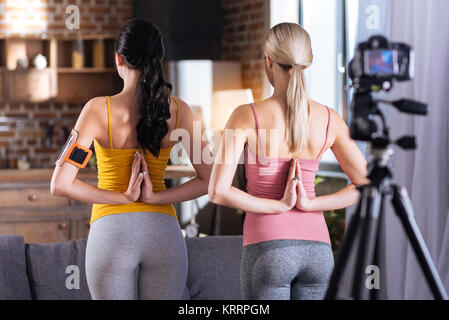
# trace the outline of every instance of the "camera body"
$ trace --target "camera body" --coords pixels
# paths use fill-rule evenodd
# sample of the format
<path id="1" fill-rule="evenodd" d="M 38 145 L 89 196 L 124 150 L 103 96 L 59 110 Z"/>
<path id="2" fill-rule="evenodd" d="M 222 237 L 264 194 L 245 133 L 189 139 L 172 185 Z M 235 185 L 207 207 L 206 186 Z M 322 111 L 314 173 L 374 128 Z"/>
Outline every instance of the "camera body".
<path id="1" fill-rule="evenodd" d="M 367 90 L 372 90 L 373 86 L 380 87 L 378 90 L 382 89 L 387 90 L 391 89 L 392 80 L 401 81 L 406 81 L 411 80 L 414 76 L 414 51 L 410 46 L 402 43 L 397 43 L 389 42 L 384 36 L 373 36 L 368 41 L 359 44 L 354 58 L 349 65 L 349 76 L 355 85 Z"/>
<path id="2" fill-rule="evenodd" d="M 373 36 L 368 41 L 359 44 L 355 55 L 348 68 L 354 91 L 353 97 L 351 102 L 352 120 L 350 125 L 351 137 L 355 140 L 370 142 L 374 148 L 382 149 L 387 147 L 391 142 L 385 118 L 378 106 L 379 102 L 391 104 L 402 112 L 417 115 L 427 115 L 427 105 L 404 99 L 394 102 L 373 99 L 373 93 L 381 91 L 390 91 L 393 86 L 393 81 L 407 81 L 414 78 L 414 51 L 408 44 L 389 42 L 384 36 Z M 400 140 L 396 143 L 405 149 L 410 149 L 415 146 L 408 138 Z M 378 125 L 374 118 L 380 118 L 382 126 Z"/>

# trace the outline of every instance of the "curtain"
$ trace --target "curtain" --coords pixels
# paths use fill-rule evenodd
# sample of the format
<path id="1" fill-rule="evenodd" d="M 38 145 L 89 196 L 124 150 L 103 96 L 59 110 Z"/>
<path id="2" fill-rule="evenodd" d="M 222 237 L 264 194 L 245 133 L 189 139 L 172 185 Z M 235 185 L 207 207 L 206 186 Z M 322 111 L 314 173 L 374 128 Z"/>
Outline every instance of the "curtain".
<path id="1" fill-rule="evenodd" d="M 406 135 L 413 135 L 417 137 L 418 149 L 414 151 L 404 151 L 394 147 L 395 153 L 392 158 L 393 182 L 406 187 L 414 207 L 415 218 L 447 291 L 449 291 L 449 109 L 449 0 L 349 0 L 348 3 L 358 1 L 359 8 L 358 41 L 366 41 L 372 34 L 384 34 L 393 41 L 404 42 L 414 46 L 416 58 L 414 80 L 395 84 L 393 91 L 388 94 L 382 94 L 381 98 L 390 100 L 407 98 L 427 103 L 429 107 L 429 115 L 425 118 L 398 113 L 393 107 L 382 106 L 389 122 L 391 137 L 396 139 Z M 380 270 L 381 299 L 433 299 L 433 297 L 403 229 L 391 206 L 387 204 L 382 235 Z M 353 254 L 344 275 L 341 287 L 341 297 L 349 297 L 354 258 Z M 377 23 L 369 20 L 378 13 L 380 18 L 377 29 L 371 27 Z M 354 207 L 348 210 L 347 220 L 351 218 Z"/>
<path id="2" fill-rule="evenodd" d="M 416 56 L 415 71 L 415 80 L 397 84 L 389 98 L 396 99 L 404 97 L 424 102 L 429 105 L 429 115 L 425 117 L 409 116 L 398 112 L 390 108 L 389 117 L 392 138 L 398 138 L 404 135 L 416 135 L 419 148 L 413 152 L 396 149 L 392 159 L 393 181 L 406 187 L 415 209 L 415 218 L 447 290 L 449 289 L 449 127 L 449 0 L 395 0 L 388 1 L 390 16 L 390 40 L 408 43 L 414 47 Z M 384 240 L 385 260 L 380 274 L 387 280 L 383 298 L 391 299 L 433 299 L 432 295 L 410 245 L 405 236 L 400 224 L 391 207 L 387 207 L 386 214 Z"/>

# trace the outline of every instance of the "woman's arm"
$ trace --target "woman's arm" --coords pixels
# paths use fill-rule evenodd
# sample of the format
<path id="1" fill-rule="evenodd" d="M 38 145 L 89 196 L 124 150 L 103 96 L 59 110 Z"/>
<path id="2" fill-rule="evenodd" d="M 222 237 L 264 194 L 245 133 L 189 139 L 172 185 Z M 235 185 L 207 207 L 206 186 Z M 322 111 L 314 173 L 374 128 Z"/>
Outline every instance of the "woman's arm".
<path id="1" fill-rule="evenodd" d="M 180 117 L 179 128 L 187 131 L 188 135 L 188 139 L 184 137 L 181 142 L 186 150 L 190 150 L 189 154 L 190 160 L 197 173 L 196 177 L 181 185 L 159 192 L 153 192 L 152 188 L 152 184 L 148 174 L 144 174 L 144 179 L 140 201 L 150 204 L 167 204 L 177 202 L 181 202 L 194 199 L 207 194 L 207 191 L 212 165 L 206 163 L 203 158 L 203 151 L 206 152 L 209 150 L 206 142 L 202 141 L 201 137 L 194 137 L 194 129 L 193 131 L 194 117 L 192 111 L 184 101 L 178 99 L 180 106 Z M 146 161 L 142 157 L 142 172 L 148 172 Z M 194 139 L 196 143 L 201 142 L 201 149 L 197 151 L 194 147 Z M 194 156 L 193 152 L 200 152 L 199 155 Z M 198 159 L 201 159 L 198 164 Z"/>
<path id="2" fill-rule="evenodd" d="M 359 196 L 359 192 L 356 188 L 357 185 L 364 185 L 370 182 L 367 177 L 367 163 L 363 155 L 355 142 L 351 139 L 349 129 L 347 125 L 335 111 L 333 111 L 332 124 L 336 133 L 336 138 L 331 148 L 341 167 L 352 183 L 339 191 L 335 193 L 318 197 L 314 199 L 308 199 L 302 183 L 298 183 L 298 197 L 296 207 L 303 211 L 325 211 L 336 210 L 348 207 L 356 203 Z"/>
<path id="3" fill-rule="evenodd" d="M 143 180 L 143 175 L 139 174 L 140 170 L 140 160 L 137 156 L 133 163 L 132 172 L 128 189 L 124 194 L 102 189 L 96 187 L 76 179 L 79 168 L 66 162 L 61 166 L 56 166 L 51 181 L 51 194 L 55 196 L 65 196 L 85 203 L 114 204 L 124 204 L 136 201 L 140 195 L 140 185 Z M 97 137 L 102 127 L 98 123 L 102 123 L 100 110 L 105 107 L 105 101 L 99 97 L 88 102 L 83 109 L 74 128 L 78 131 L 78 138 L 77 143 L 82 146 L 87 148 L 91 146 L 93 139 Z"/>
<path id="4" fill-rule="evenodd" d="M 242 210 L 246 212 L 265 214 L 281 213 L 289 210 L 296 204 L 296 180 L 293 180 L 296 167 L 294 161 L 291 167 L 289 181 L 287 185 L 286 191 L 282 200 L 277 200 L 261 198 L 253 196 L 231 185 L 235 174 L 238 163 L 248 137 L 247 134 L 249 128 L 248 123 L 251 123 L 250 117 L 252 116 L 249 106 L 241 106 L 234 111 L 229 120 L 225 130 L 232 130 L 232 141 L 227 141 L 225 133 L 222 137 L 220 146 L 212 171 L 211 178 L 209 184 L 209 196 L 212 202 Z"/>

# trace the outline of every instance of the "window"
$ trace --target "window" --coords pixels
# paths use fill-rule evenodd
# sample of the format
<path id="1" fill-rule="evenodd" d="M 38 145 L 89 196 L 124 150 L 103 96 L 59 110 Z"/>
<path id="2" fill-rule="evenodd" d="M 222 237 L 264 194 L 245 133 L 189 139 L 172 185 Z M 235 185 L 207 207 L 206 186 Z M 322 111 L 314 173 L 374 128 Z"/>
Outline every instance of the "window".
<path id="1" fill-rule="evenodd" d="M 271 0 L 270 5 L 270 28 L 278 24 L 283 22 L 287 22 L 298 23 L 300 20 L 300 0 Z"/>
<path id="2" fill-rule="evenodd" d="M 333 1 L 323 0 L 303 0 L 301 8 L 301 24 L 310 34 L 312 41 L 312 47 L 314 55 L 314 60 L 312 65 L 306 72 L 306 80 L 310 97 L 334 109 L 343 116 L 343 102 L 345 68 L 344 67 L 344 39 L 342 6 L 343 2 L 340 0 Z"/>

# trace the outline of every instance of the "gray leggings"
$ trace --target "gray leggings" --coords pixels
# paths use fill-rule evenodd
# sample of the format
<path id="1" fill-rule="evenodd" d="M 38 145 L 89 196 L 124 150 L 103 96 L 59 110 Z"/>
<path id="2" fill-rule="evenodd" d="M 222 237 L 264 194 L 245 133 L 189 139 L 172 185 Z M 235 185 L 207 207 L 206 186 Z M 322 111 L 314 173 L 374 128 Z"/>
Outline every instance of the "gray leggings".
<path id="1" fill-rule="evenodd" d="M 86 273 L 89 290 L 93 299 L 118 299 L 123 300 L 146 299 L 181 299 L 185 286 L 187 274 L 187 254 L 186 245 L 178 221 L 173 217 L 167 214 L 154 212 L 132 212 L 105 216 L 92 223 L 87 243 L 86 254 Z"/>
<path id="2" fill-rule="evenodd" d="M 334 264 L 333 254 L 330 245 L 322 242 L 299 240 L 273 240 L 249 245 L 243 248 L 241 268 L 241 286 L 244 299 L 255 300 L 318 300 L 323 299 L 327 289 L 328 283 Z"/>

